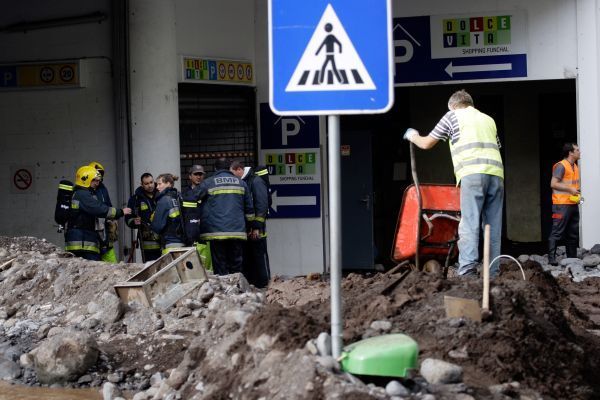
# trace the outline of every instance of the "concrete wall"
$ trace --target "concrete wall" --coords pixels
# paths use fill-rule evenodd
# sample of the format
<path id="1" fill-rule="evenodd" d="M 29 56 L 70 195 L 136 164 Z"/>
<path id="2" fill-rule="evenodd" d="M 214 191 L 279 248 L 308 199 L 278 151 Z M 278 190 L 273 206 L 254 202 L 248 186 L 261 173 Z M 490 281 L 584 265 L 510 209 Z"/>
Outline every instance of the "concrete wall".
<path id="1" fill-rule="evenodd" d="M 176 0 L 177 40 L 177 51 L 178 55 L 201 56 L 214 58 L 254 60 L 255 56 L 255 1 L 249 0 L 222 0 L 216 1 Z"/>
<path id="2" fill-rule="evenodd" d="M 29 235 L 43 237 L 62 246 L 63 238 L 53 226 L 53 215 L 58 181 L 63 178 L 73 179 L 77 168 L 92 161 L 100 161 L 107 170 L 106 183 L 109 188 L 116 186 L 115 174 L 114 127 L 110 55 L 111 50 L 110 19 L 103 22 L 59 27 L 15 33 L 0 32 L 0 62 L 7 64 L 30 61 L 85 58 L 81 63 L 83 88 L 69 89 L 0 90 L 0 148 L 2 152 L 0 165 L 0 235 Z M 109 1 L 91 1 L 85 2 L 70 0 L 58 2 L 49 7 L 45 1 L 25 0 L 18 2 L 3 1 L 0 27 L 23 21 L 32 21 L 86 14 L 99 11 L 109 15 Z M 15 191 L 12 174 L 16 168 L 28 168 L 33 174 L 33 185 L 25 191 Z"/>

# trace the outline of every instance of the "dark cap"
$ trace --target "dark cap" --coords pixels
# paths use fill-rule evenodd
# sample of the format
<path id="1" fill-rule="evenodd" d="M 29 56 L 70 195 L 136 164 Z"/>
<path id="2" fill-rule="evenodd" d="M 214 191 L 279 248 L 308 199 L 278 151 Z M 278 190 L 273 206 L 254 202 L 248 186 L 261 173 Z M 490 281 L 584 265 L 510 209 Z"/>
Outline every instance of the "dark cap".
<path id="1" fill-rule="evenodd" d="M 199 165 L 194 165 L 190 168 L 189 173 L 189 174 L 200 173 L 205 174 L 205 172 L 203 166 Z"/>

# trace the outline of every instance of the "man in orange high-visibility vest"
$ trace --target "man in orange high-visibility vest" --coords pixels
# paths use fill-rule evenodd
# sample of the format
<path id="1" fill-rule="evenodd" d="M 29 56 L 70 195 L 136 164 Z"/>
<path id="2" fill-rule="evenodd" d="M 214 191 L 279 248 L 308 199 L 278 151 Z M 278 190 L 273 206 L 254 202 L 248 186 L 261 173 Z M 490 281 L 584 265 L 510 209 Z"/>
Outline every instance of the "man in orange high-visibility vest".
<path id="1" fill-rule="evenodd" d="M 563 160 L 557 163 L 553 167 L 553 171 L 550 185 L 552 189 L 552 219 L 553 223 L 551 233 L 549 237 L 549 247 L 548 260 L 550 265 L 557 265 L 556 256 L 556 252 L 557 242 L 563 238 L 566 240 L 566 254 L 568 258 L 576 258 L 579 238 L 579 204 L 581 200 L 580 191 L 580 178 L 579 169 L 577 163 L 580 158 L 580 150 L 578 145 L 574 143 L 566 143 L 563 147 Z"/>

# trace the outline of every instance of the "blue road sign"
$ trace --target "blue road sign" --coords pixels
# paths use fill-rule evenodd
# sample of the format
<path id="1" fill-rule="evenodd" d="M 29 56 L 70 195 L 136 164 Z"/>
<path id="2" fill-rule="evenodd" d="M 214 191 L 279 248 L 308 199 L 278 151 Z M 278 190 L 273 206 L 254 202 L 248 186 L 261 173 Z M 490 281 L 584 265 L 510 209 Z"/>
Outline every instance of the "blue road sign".
<path id="1" fill-rule="evenodd" d="M 316 218 L 320 217 L 320 184 L 304 184 L 302 185 L 271 185 L 272 193 L 272 204 L 269 213 L 269 218 Z"/>
<path id="2" fill-rule="evenodd" d="M 261 149 L 309 148 L 319 149 L 319 117 L 315 116 L 278 116 L 271 111 L 268 103 L 260 103 L 260 123 Z"/>
<path id="3" fill-rule="evenodd" d="M 394 18 L 393 23 L 395 66 L 395 84 L 427 82 L 497 79 L 527 77 L 527 57 L 524 47 L 526 40 L 523 33 L 525 20 L 518 15 L 501 15 L 484 17 L 476 15 L 445 17 L 435 17 L 427 16 Z"/>
<path id="4" fill-rule="evenodd" d="M 373 113 L 387 112 L 393 103 L 392 37 L 391 28 L 391 0 L 370 0 L 368 6 L 361 0 L 269 0 L 269 52 L 270 106 L 277 115 L 319 115 Z"/>

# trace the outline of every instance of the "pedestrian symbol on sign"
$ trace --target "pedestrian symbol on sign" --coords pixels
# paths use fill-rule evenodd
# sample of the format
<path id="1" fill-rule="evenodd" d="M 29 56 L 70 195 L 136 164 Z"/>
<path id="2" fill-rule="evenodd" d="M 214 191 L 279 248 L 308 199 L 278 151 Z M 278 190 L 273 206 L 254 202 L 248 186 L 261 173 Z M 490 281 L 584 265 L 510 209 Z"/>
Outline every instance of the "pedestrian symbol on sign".
<path id="1" fill-rule="evenodd" d="M 328 4 L 286 88 L 285 92 L 322 91 L 359 90 L 372 90 L 377 89 L 354 46 L 332 6 Z M 337 44 L 339 52 L 335 52 Z"/>

